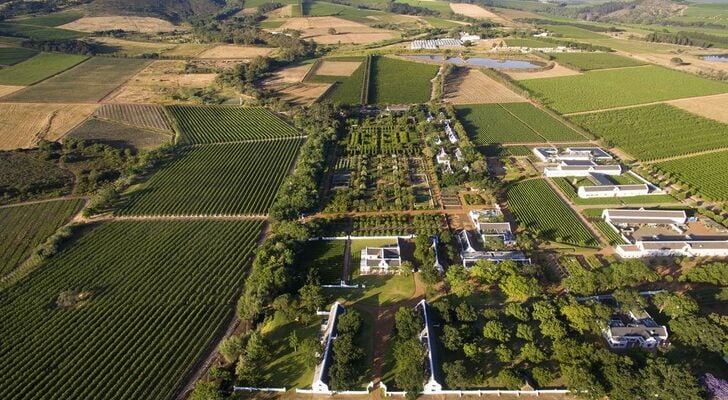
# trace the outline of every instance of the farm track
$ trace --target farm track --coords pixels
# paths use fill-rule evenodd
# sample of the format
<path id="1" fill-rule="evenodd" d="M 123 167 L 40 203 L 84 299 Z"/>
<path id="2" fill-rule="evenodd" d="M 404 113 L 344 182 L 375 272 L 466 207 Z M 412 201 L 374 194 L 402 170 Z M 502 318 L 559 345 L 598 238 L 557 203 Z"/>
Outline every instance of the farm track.
<path id="1" fill-rule="evenodd" d="M 86 196 L 66 196 L 64 197 L 60 197 L 48 199 L 40 200 L 29 201 L 4 205 L 0 205 L 0 209 L 2 209 L 22 206 L 29 205 L 44 203 L 59 201 L 67 200 L 71 200 L 86 199 Z"/>

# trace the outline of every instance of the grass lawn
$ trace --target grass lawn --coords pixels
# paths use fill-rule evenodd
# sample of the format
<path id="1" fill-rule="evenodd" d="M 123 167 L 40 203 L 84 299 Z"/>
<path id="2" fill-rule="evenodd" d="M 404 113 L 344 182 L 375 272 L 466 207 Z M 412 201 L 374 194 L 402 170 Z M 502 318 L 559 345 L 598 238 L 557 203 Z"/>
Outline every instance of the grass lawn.
<path id="1" fill-rule="evenodd" d="M 332 296 L 350 304 L 360 304 L 373 306 L 382 305 L 392 305 L 410 298 L 413 294 L 415 289 L 414 276 L 407 277 L 402 275 L 362 275 L 354 279 L 352 283 L 358 284 L 362 284 L 366 287 L 359 289 L 326 289 Z"/>
<path id="2" fill-rule="evenodd" d="M 85 60 L 88 57 L 77 55 L 71 55 L 56 53 L 42 53 L 16 65 L 0 70 L 0 84 L 7 85 L 31 85 L 70 68 Z"/>
<path id="3" fill-rule="evenodd" d="M 586 52 L 584 53 L 570 53 L 552 54 L 553 57 L 561 64 L 583 71 L 611 68 L 639 66 L 648 64 L 646 62 L 618 55 L 610 53 L 596 53 Z"/>
<path id="4" fill-rule="evenodd" d="M 571 113 L 602 109 L 697 96 L 701 96 L 728 92 L 728 83 L 713 81 L 693 75 L 657 66 L 645 66 L 645 67 L 595 71 L 589 71 L 581 75 L 519 81 L 518 84 L 524 87 L 544 104 L 562 113 Z"/>
<path id="5" fill-rule="evenodd" d="M 431 79 L 437 74 L 439 66 L 406 61 L 380 56 L 372 58 L 370 85 L 369 103 L 376 104 L 400 104 L 423 103 L 429 101 L 431 94 Z"/>
<path id="6" fill-rule="evenodd" d="M 273 319 L 266 322 L 260 330 L 269 344 L 268 348 L 272 350 L 271 361 L 265 365 L 265 369 L 262 373 L 265 384 L 276 387 L 297 388 L 309 388 L 312 382 L 314 369 L 306 366 L 304 360 L 305 356 L 301 350 L 295 351 L 290 347 L 288 337 L 295 331 L 299 342 L 308 337 L 317 337 L 321 322 L 321 318 L 315 318 L 310 324 L 306 325 L 293 321 L 287 321 L 280 313 L 276 313 Z"/>
<path id="7" fill-rule="evenodd" d="M 302 261 L 301 268 L 307 269 L 314 268 L 318 273 L 321 284 L 330 284 L 339 283 L 342 276 L 344 260 L 344 255 L 346 240 L 335 240 L 327 241 L 321 240 L 319 241 L 311 241 L 307 242 L 304 250 L 300 257 Z"/>

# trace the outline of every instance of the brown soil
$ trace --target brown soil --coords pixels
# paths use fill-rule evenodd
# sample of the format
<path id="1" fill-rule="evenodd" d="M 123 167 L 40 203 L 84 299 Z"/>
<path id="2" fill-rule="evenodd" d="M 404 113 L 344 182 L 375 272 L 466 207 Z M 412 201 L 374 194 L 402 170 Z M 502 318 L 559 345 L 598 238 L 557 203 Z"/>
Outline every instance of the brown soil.
<path id="1" fill-rule="evenodd" d="M 282 98 L 298 105 L 310 105 L 327 91 L 332 84 L 308 84 L 298 83 L 296 84 L 288 85 L 277 89 Z"/>
<path id="2" fill-rule="evenodd" d="M 278 70 L 274 73 L 273 73 L 272 77 L 266 80 L 265 85 L 269 86 L 274 85 L 289 83 L 296 83 L 301 82 L 312 66 L 312 64 L 305 64 L 303 65 L 289 67 Z"/>
<path id="3" fill-rule="evenodd" d="M 214 83 L 217 74 L 183 74 L 185 61 L 158 60 L 154 62 L 135 76 L 109 99 L 106 101 L 114 103 L 154 103 L 167 101 L 170 94 L 179 89 L 204 88 Z"/>
<path id="4" fill-rule="evenodd" d="M 523 80 L 545 78 L 550 78 L 555 77 L 577 75 L 581 75 L 581 72 L 576 71 L 565 67 L 558 64 L 556 64 L 551 68 L 539 71 L 527 72 L 520 72 L 514 71 L 505 73 L 515 80 Z"/>
<path id="5" fill-rule="evenodd" d="M 728 93 L 716 95 L 668 101 L 667 103 L 680 108 L 686 111 L 711 119 L 728 124 Z"/>
<path id="6" fill-rule="evenodd" d="M 133 31 L 147 33 L 167 32 L 182 29 L 174 25 L 167 21 L 157 18 L 149 17 L 123 16 L 107 16 L 105 17 L 84 17 L 70 23 L 60 26 L 60 28 L 84 32 L 92 32 L 114 30 L 119 29 L 127 31 Z"/>
<path id="7" fill-rule="evenodd" d="M 98 105 L 88 104 L 67 104 L 1 103 L 0 108 L 0 149 L 5 150 L 32 147 L 41 139 L 52 140 L 58 140 L 70 130 L 81 123 L 95 111 Z"/>
<path id="8" fill-rule="evenodd" d="M 15 92 L 19 90 L 24 88 L 26 86 L 16 86 L 4 85 L 0 85 L 0 97 L 2 97 Z"/>
<path id="9" fill-rule="evenodd" d="M 474 4 L 460 3 L 450 3 L 450 8 L 454 13 L 464 15 L 468 17 L 479 19 L 488 19 L 492 21 L 500 23 L 506 26 L 512 25 L 512 22 L 486 9 Z"/>
<path id="10" fill-rule="evenodd" d="M 315 71 L 316 75 L 337 76 L 348 76 L 352 75 L 357 68 L 361 65 L 361 62 L 355 61 L 354 62 L 348 61 L 323 61 L 318 67 Z"/>
<path id="11" fill-rule="evenodd" d="M 339 43 L 352 44 L 366 44 L 388 39 L 395 37 L 395 33 L 391 31 L 375 28 L 362 24 L 335 17 L 325 16 L 327 17 L 302 17 L 292 18 L 276 30 L 282 30 L 289 29 L 301 31 L 302 37 L 308 39 L 312 39 L 316 42 L 322 44 L 334 44 Z M 328 33 L 330 28 L 334 28 L 337 33 L 333 35 Z"/>
<path id="12" fill-rule="evenodd" d="M 275 48 L 271 48 L 251 46 L 219 45 L 204 51 L 197 56 L 197 58 L 208 59 L 251 59 L 257 56 L 270 56 L 275 50 Z"/>
<path id="13" fill-rule="evenodd" d="M 287 5 L 272 11 L 266 14 L 269 18 L 288 18 L 293 16 L 293 6 L 294 5 L 291 4 Z"/>
<path id="14" fill-rule="evenodd" d="M 458 72 L 453 73 L 449 76 L 445 86 L 444 100 L 453 104 L 495 103 L 523 102 L 527 100 L 486 75 L 479 70 L 466 68 L 459 68 Z"/>

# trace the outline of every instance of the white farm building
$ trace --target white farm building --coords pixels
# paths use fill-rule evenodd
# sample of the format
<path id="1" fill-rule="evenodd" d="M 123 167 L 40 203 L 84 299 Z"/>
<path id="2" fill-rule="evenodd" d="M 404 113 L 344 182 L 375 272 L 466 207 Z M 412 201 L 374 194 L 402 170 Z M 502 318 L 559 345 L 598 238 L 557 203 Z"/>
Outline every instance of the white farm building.
<path id="1" fill-rule="evenodd" d="M 580 198 L 593 198 L 616 197 L 629 197 L 645 195 L 649 195 L 649 187 L 645 184 L 636 184 L 632 185 L 609 185 L 587 186 L 579 186 L 577 193 Z"/>
<path id="2" fill-rule="evenodd" d="M 567 161 L 562 161 L 558 166 L 548 167 L 544 168 L 544 173 L 546 177 L 584 177 L 597 174 L 608 175 L 622 175 L 622 169 L 620 165 L 598 165 L 592 162 L 582 162 L 578 163 Z"/>
<path id="3" fill-rule="evenodd" d="M 399 267 L 402 265 L 401 251 L 398 239 L 394 244 L 378 247 L 367 247 L 361 250 L 360 259 L 360 274 L 385 274 L 400 273 Z"/>

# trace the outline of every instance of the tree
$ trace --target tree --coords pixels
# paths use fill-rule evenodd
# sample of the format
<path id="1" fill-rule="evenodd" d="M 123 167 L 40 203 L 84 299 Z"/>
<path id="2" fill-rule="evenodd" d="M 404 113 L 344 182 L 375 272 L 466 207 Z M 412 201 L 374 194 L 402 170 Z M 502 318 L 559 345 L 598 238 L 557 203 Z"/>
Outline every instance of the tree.
<path id="1" fill-rule="evenodd" d="M 703 399 L 700 388 L 696 380 L 688 370 L 678 365 L 668 364 L 665 358 L 658 358 L 653 360 L 648 360 L 646 367 L 641 370 L 639 374 L 640 385 L 638 385 L 639 389 L 642 393 L 641 398 L 674 399 L 695 400 Z"/>
<path id="2" fill-rule="evenodd" d="M 670 329 L 674 334 L 675 339 L 690 346 L 701 347 L 713 352 L 719 353 L 723 353 L 723 343 L 728 342 L 728 337 L 724 328 L 712 322 L 706 318 L 689 315 L 687 315 L 670 320 L 668 324 Z"/>
<path id="3" fill-rule="evenodd" d="M 534 343 L 528 342 L 521 348 L 520 357 L 525 360 L 535 363 L 539 363 L 546 360 L 546 356 Z"/>
<path id="4" fill-rule="evenodd" d="M 290 348 L 295 352 L 297 352 L 300 341 L 295 330 L 294 330 L 289 334 L 288 339 L 288 343 Z"/>
<path id="5" fill-rule="evenodd" d="M 477 362 L 483 354 L 482 347 L 479 343 L 465 343 L 463 346 L 463 351 L 465 355 L 469 360 Z"/>
<path id="6" fill-rule="evenodd" d="M 536 366 L 531 371 L 531 377 L 535 380 L 538 387 L 544 387 L 551 383 L 557 378 L 557 374 L 549 369 L 542 367 Z"/>
<path id="7" fill-rule="evenodd" d="M 247 385 L 253 386 L 257 386 L 261 383 L 262 377 L 261 372 L 271 356 L 266 343 L 261 333 L 255 330 L 250 336 L 243 352 L 239 358 L 236 367 L 236 375 L 240 381 Z"/>
<path id="8" fill-rule="evenodd" d="M 532 327 L 526 324 L 518 323 L 516 331 L 516 337 L 524 340 L 528 342 L 533 342 L 535 338 L 535 333 Z"/>
<path id="9" fill-rule="evenodd" d="M 510 300 L 518 302 L 524 302 L 530 298 L 539 294 L 540 292 L 540 287 L 537 280 L 531 277 L 525 277 L 514 273 L 506 275 L 507 276 L 500 281 L 499 287 Z"/>
<path id="10" fill-rule="evenodd" d="M 596 318 L 592 309 L 588 306 L 581 304 L 569 295 L 560 307 L 560 312 L 567 320 L 572 328 L 581 334 L 586 331 L 595 330 L 596 322 Z"/>
<path id="11" fill-rule="evenodd" d="M 523 322 L 527 322 L 531 320 L 528 309 L 521 304 L 517 303 L 508 303 L 504 309 L 505 314 L 513 317 Z"/>
<path id="12" fill-rule="evenodd" d="M 460 297 L 466 297 L 471 295 L 474 289 L 469 280 L 468 273 L 463 266 L 458 264 L 449 267 L 445 276 L 445 281 L 449 286 L 452 293 Z"/>
<path id="13" fill-rule="evenodd" d="M 498 341 L 502 343 L 508 342 L 510 339 L 510 335 L 502 323 L 498 321 L 491 320 L 486 322 L 483 331 L 483 335 L 486 339 L 490 339 Z"/>
<path id="14" fill-rule="evenodd" d="M 498 281 L 502 277 L 503 273 L 501 269 L 494 263 L 489 261 L 481 260 L 474 265 L 470 268 L 470 272 L 471 276 L 480 282 L 486 284 L 492 284 Z"/>
<path id="15" fill-rule="evenodd" d="M 402 275 L 406 277 L 407 277 L 411 276 L 414 270 L 414 266 L 412 262 L 408 261 L 403 261 L 400 266 L 400 270 Z"/>
<path id="16" fill-rule="evenodd" d="M 309 274 L 307 282 L 299 291 L 299 295 L 301 306 L 310 314 L 316 313 L 325 303 L 325 299 L 318 279 L 312 271 Z"/>
<path id="17" fill-rule="evenodd" d="M 451 351 L 456 351 L 460 349 L 462 345 L 462 335 L 458 329 L 450 325 L 445 325 L 443 328 L 442 338 L 442 342 L 445 347 L 446 348 Z"/>
<path id="18" fill-rule="evenodd" d="M 397 333 L 397 337 L 401 339 L 407 339 L 417 337 L 424 326 L 419 316 L 413 309 L 406 307 L 400 307 L 395 314 L 395 325 Z"/>
<path id="19" fill-rule="evenodd" d="M 414 399 L 422 390 L 425 377 L 424 364 L 425 352 L 424 348 L 416 338 L 411 338 L 407 339 L 401 339 L 395 342 L 394 347 L 395 369 L 395 381 L 398 387 L 407 392 L 408 399 Z"/>
<path id="20" fill-rule="evenodd" d="M 515 390 L 519 389 L 523 386 L 524 380 L 516 374 L 513 370 L 509 369 L 502 369 L 498 374 L 496 378 L 497 382 L 501 386 L 511 390 Z"/>
<path id="21" fill-rule="evenodd" d="M 699 307 L 697 303 L 693 298 L 686 294 L 682 295 L 675 294 L 665 291 L 655 294 L 652 298 L 653 304 L 662 312 L 672 318 L 677 318 L 682 316 L 695 314 L 699 311 Z"/>
<path id="22" fill-rule="evenodd" d="M 303 359 L 304 365 L 308 368 L 312 368 L 321 362 L 320 355 L 322 352 L 322 345 L 319 341 L 312 337 L 307 337 L 301 341 L 300 345 L 299 345 L 301 353 L 303 354 Z"/>
<path id="23" fill-rule="evenodd" d="M 350 333 L 354 334 L 360 330 L 361 324 L 361 317 L 359 313 L 355 310 L 351 309 L 339 317 L 336 326 L 339 333 Z"/>
<path id="24" fill-rule="evenodd" d="M 620 309 L 626 312 L 638 312 L 644 309 L 647 305 L 647 300 L 635 290 L 631 289 L 620 288 L 613 292 L 613 296 L 619 305 Z"/>
<path id="25" fill-rule="evenodd" d="M 476 321 L 478 316 L 476 311 L 474 307 L 465 302 L 461 302 L 455 309 L 455 314 L 458 321 L 465 322 L 472 322 Z"/>
<path id="26" fill-rule="evenodd" d="M 226 363 L 231 363 L 238 359 L 243 352 L 244 351 L 241 338 L 236 335 L 232 335 L 222 341 L 220 345 L 219 351 Z"/>
<path id="27" fill-rule="evenodd" d="M 566 377 L 568 390 L 585 398 L 595 400 L 604 398 L 606 394 L 605 389 L 591 370 L 591 366 L 588 364 L 562 364 L 561 367 L 562 376 Z"/>
<path id="28" fill-rule="evenodd" d="M 328 34 L 331 35 L 336 35 L 337 33 L 336 29 L 332 27 L 328 29 Z"/>
<path id="29" fill-rule="evenodd" d="M 354 344 L 354 334 L 348 331 L 347 333 L 339 334 L 334 342 L 332 347 L 333 355 L 333 362 L 329 370 L 330 383 L 334 390 L 347 390 L 352 388 L 356 381 L 357 377 L 357 365 L 364 356 L 362 349 L 358 347 Z"/>
<path id="30" fill-rule="evenodd" d="M 291 298 L 291 296 L 288 292 L 275 298 L 271 305 L 274 311 L 281 313 L 289 322 L 295 320 L 298 313 L 298 304 L 296 300 Z"/>
<path id="31" fill-rule="evenodd" d="M 496 356 L 500 362 L 504 363 L 508 363 L 512 362 L 514 357 L 513 352 L 510 348 L 503 344 L 499 344 L 494 350 Z"/>
<path id="32" fill-rule="evenodd" d="M 214 382 L 206 382 L 198 381 L 195 385 L 195 387 L 189 398 L 191 400 L 222 400 L 223 397 L 218 388 L 218 385 Z"/>
<path id="33" fill-rule="evenodd" d="M 448 387 L 459 389 L 466 389 L 470 382 L 470 375 L 465 365 L 463 360 L 458 360 L 454 362 L 447 362 L 443 364 L 442 368 L 445 375 L 445 380 Z"/>

